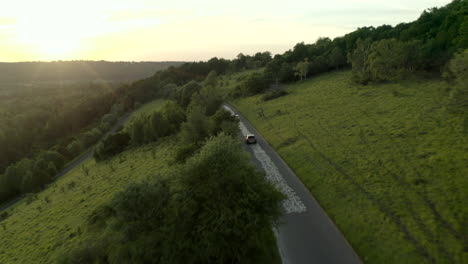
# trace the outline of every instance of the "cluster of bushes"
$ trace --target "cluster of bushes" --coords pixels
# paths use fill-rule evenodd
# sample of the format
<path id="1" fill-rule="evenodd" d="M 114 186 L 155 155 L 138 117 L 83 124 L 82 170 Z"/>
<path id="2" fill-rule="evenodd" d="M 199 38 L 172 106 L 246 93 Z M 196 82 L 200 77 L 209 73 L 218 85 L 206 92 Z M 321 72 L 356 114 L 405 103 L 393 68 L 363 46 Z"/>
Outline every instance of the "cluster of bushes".
<path id="1" fill-rule="evenodd" d="M 207 140 L 198 153 L 191 157 L 183 164 L 173 167 L 172 171 L 166 175 L 158 175 L 153 181 L 133 184 L 124 191 L 117 194 L 110 204 L 97 209 L 89 218 L 89 230 L 94 231 L 94 238 L 68 253 L 63 254 L 58 261 L 62 263 L 248 263 L 259 263 L 272 256 L 265 248 L 265 234 L 271 234 L 271 226 L 280 214 L 280 203 L 282 196 L 271 184 L 267 183 L 263 175 L 256 170 L 243 150 L 239 141 L 225 134 L 220 134 Z"/>
<path id="2" fill-rule="evenodd" d="M 468 132 L 468 48 L 462 52 L 456 54 L 452 60 L 450 61 L 446 75 L 449 79 L 453 80 L 453 88 L 450 94 L 450 101 L 448 105 L 448 109 L 452 112 L 459 114 L 465 115 L 465 128 Z"/>
<path id="3" fill-rule="evenodd" d="M 91 129 L 80 134 L 76 137 L 65 147 L 68 158 L 72 158 L 78 155 L 89 147 L 93 145 L 100 140 L 104 134 L 112 128 L 112 127 L 119 119 L 124 113 L 124 109 L 122 104 L 114 104 L 111 109 L 110 112 L 102 116 L 99 125 Z"/>
<path id="4" fill-rule="evenodd" d="M 370 81 L 378 82 L 383 81 L 394 80 L 403 77 L 404 74 L 413 72 L 423 67 L 423 60 L 422 53 L 420 49 L 421 41 L 413 41 L 403 42 L 396 39 L 386 39 L 372 42 L 370 39 L 362 40 L 358 39 L 356 48 L 352 53 L 348 54 L 348 59 L 352 66 L 353 78 L 355 82 L 366 84 Z"/>
<path id="5" fill-rule="evenodd" d="M 101 161 L 113 156 L 123 151 L 130 141 L 130 136 L 126 133 L 120 132 L 115 134 L 107 136 L 103 141 L 98 144 L 95 150 L 94 155 L 96 161 Z"/>
<path id="6" fill-rule="evenodd" d="M 177 152 L 176 159 L 183 160 L 195 152 L 202 144 L 207 137 L 216 135 L 223 131 L 227 134 L 234 135 L 237 131 L 237 120 L 227 111 L 221 108 L 222 98 L 219 89 L 218 79 L 215 73 L 211 72 L 202 83 L 192 81 L 180 87 L 175 87 L 174 95 L 174 99 L 167 102 L 160 111 L 155 111 L 148 115 L 142 115 L 133 119 L 131 124 L 117 135 L 111 136 L 99 143 L 95 153 L 96 160 L 99 161 L 109 158 L 125 149 L 130 144 L 135 146 L 156 141 L 169 136 L 175 136 L 181 139 Z M 127 136 L 130 140 L 125 140 Z"/>
<path id="7" fill-rule="evenodd" d="M 131 124 L 124 130 L 113 135 L 109 135 L 98 144 L 95 150 L 94 155 L 96 161 L 103 161 L 123 151 L 128 146 L 131 144 L 135 146 L 152 142 L 171 135 L 175 135 L 180 129 L 181 124 L 185 121 L 185 113 L 181 106 L 179 106 L 175 101 L 168 101 L 160 111 L 155 111 L 148 115 L 141 115 L 133 119 Z"/>
<path id="8" fill-rule="evenodd" d="M 263 72 L 254 72 L 247 76 L 244 81 L 243 81 L 236 87 L 232 93 L 233 98 L 237 98 L 243 96 L 255 95 L 263 92 L 269 88 L 272 81 L 271 80 L 270 75 Z"/>
<path id="9" fill-rule="evenodd" d="M 182 126 L 180 137 L 181 141 L 177 147 L 176 156 L 176 161 L 182 161 L 191 155 L 203 145 L 204 141 L 207 137 L 214 136 L 222 132 L 228 135 L 234 136 L 238 134 L 238 130 L 237 121 L 235 117 L 231 115 L 231 113 L 223 108 L 219 108 L 217 112 L 210 116 L 205 115 L 203 107 L 199 106 L 195 106 L 189 110 L 187 116 L 187 121 Z"/>
<path id="10" fill-rule="evenodd" d="M 162 110 L 154 112 L 148 115 L 142 115 L 133 119 L 131 124 L 127 127 L 126 131 L 129 135 L 133 144 L 135 145 L 139 145 L 159 140 L 160 138 L 175 134 L 178 132 L 181 125 L 185 120 L 185 113 L 181 106 L 171 100 L 163 106 Z"/>

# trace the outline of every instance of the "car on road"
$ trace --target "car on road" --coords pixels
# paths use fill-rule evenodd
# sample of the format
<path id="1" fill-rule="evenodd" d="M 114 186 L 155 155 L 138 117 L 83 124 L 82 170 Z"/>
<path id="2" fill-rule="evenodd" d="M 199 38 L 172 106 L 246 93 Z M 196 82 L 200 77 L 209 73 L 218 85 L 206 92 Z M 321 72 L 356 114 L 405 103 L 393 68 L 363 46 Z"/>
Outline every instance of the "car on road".
<path id="1" fill-rule="evenodd" d="M 245 143 L 248 144 L 253 144 L 257 143 L 257 142 L 256 138 L 254 134 L 250 134 L 246 135 L 245 139 Z"/>

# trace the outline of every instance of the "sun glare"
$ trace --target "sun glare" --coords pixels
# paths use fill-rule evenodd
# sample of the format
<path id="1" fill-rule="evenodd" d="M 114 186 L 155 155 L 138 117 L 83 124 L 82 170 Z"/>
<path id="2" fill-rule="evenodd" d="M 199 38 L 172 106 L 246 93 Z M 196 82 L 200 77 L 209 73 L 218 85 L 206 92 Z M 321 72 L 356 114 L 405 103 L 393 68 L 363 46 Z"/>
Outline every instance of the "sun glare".
<path id="1" fill-rule="evenodd" d="M 51 10 L 46 12 L 30 13 L 19 21 L 16 35 L 18 43 L 28 46 L 31 52 L 35 53 L 43 60 L 63 60 L 72 59 L 78 57 L 84 40 L 93 30 L 93 21 L 85 17 L 78 15 L 82 12 L 69 13 L 71 12 L 59 12 Z"/>

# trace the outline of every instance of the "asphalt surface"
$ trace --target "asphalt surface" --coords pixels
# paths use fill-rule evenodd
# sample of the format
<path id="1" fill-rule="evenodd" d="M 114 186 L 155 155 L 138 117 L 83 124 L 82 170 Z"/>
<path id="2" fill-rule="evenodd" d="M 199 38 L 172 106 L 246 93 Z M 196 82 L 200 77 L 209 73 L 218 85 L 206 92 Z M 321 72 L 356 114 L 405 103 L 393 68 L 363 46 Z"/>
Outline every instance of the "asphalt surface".
<path id="1" fill-rule="evenodd" d="M 231 106 L 225 106 L 225 108 L 238 115 L 240 120 L 239 124 L 242 134 L 254 133 L 257 139 L 257 144 L 246 145 L 246 149 L 253 154 L 251 159 L 258 167 L 266 172 L 267 180 L 271 181 L 278 189 L 286 195 L 286 199 L 283 203 L 283 215 L 278 226 L 274 229 L 277 240 L 277 244 L 284 264 L 300 264 L 305 263 L 310 264 L 317 263 L 322 264 L 340 263 L 353 264 L 362 262 L 353 249 L 338 229 L 308 190 L 290 168 L 246 119 L 236 110 Z"/>
<path id="2" fill-rule="evenodd" d="M 93 147 L 86 153 L 72 163 L 54 176 L 54 180 L 64 175 L 81 164 L 88 159 L 93 156 L 94 151 L 94 147 Z M 102 138 L 104 138 L 111 134 L 115 133 L 129 118 L 131 114 L 132 113 L 126 113 L 112 129 L 105 134 Z M 0 212 L 7 209 L 23 199 L 25 195 L 22 195 L 12 200 L 0 207 Z"/>

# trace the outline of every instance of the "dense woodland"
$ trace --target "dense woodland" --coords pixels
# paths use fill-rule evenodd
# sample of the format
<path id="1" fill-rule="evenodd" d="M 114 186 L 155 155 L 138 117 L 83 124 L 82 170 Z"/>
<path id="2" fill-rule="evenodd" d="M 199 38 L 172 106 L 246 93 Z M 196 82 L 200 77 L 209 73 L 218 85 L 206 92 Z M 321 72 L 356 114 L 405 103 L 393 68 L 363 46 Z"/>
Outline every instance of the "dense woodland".
<path id="1" fill-rule="evenodd" d="M 96 142 L 117 120 L 123 113 L 123 107 L 117 103 L 116 94 L 117 87 L 103 84 L 91 84 L 84 87 L 79 85 L 62 86 L 58 85 L 49 85 L 45 87 L 15 87 L 1 97 L 0 118 L 0 169 L 5 172 L 5 177 L 0 178 L 0 200 L 22 193 L 34 191 L 44 184 L 50 182 L 51 178 L 59 171 L 66 162 L 71 160 L 88 147 Z"/>
<path id="2" fill-rule="evenodd" d="M 313 44 L 299 43 L 283 54 L 272 57 L 269 52 L 259 52 L 252 56 L 240 54 L 233 60 L 213 58 L 205 62 L 187 63 L 156 72 L 153 76 L 133 83 L 116 87 L 104 84 L 92 84 L 76 87 L 51 84 L 41 88 L 33 86 L 14 86 L 0 91 L 1 109 L 0 146 L 1 150 L 0 169 L 6 171 L 0 177 L 0 200 L 5 200 L 21 193 L 36 190 L 50 179 L 63 163 L 55 160 L 69 160 L 96 141 L 122 114 L 153 98 L 173 98 L 185 112 L 193 101 L 204 102 L 208 107 L 202 110 L 192 109 L 187 119 L 196 119 L 203 115 L 212 116 L 221 99 L 209 90 L 210 85 L 201 85 L 211 71 L 219 75 L 252 69 L 265 68 L 265 72 L 252 74 L 230 95 L 241 96 L 263 92 L 274 83 L 284 83 L 302 80 L 317 74 L 345 67 L 352 67 L 354 81 L 364 84 L 371 82 L 393 81 L 417 74 L 443 75 L 456 84 L 450 94 L 453 99 L 450 108 L 455 112 L 463 114 L 467 113 L 466 68 L 468 41 L 468 2 L 463 0 L 455 0 L 444 7 L 427 9 L 416 21 L 395 26 L 365 27 L 335 39 L 321 38 Z M 55 69 L 48 72 L 67 72 L 70 67 L 87 76 L 89 68 L 84 61 L 71 64 L 56 62 L 51 64 L 26 63 L 21 66 L 34 68 L 44 64 Z M 167 135 L 176 128 L 148 134 L 149 128 L 136 129 L 128 133 L 130 142 L 143 142 Z M 38 70 L 32 79 L 22 72 L 16 75 L 1 69 L 1 76 L 12 76 L 10 81 L 53 80 L 59 76 L 66 79 L 66 75 L 46 74 Z M 158 124 L 173 118 L 162 114 L 155 114 L 140 123 Z M 125 68 L 126 63 L 122 63 L 108 71 L 90 71 L 102 76 L 115 76 L 116 68 Z M 185 146 L 188 153 L 197 147 Z M 193 131 L 204 131 L 194 125 Z"/>

